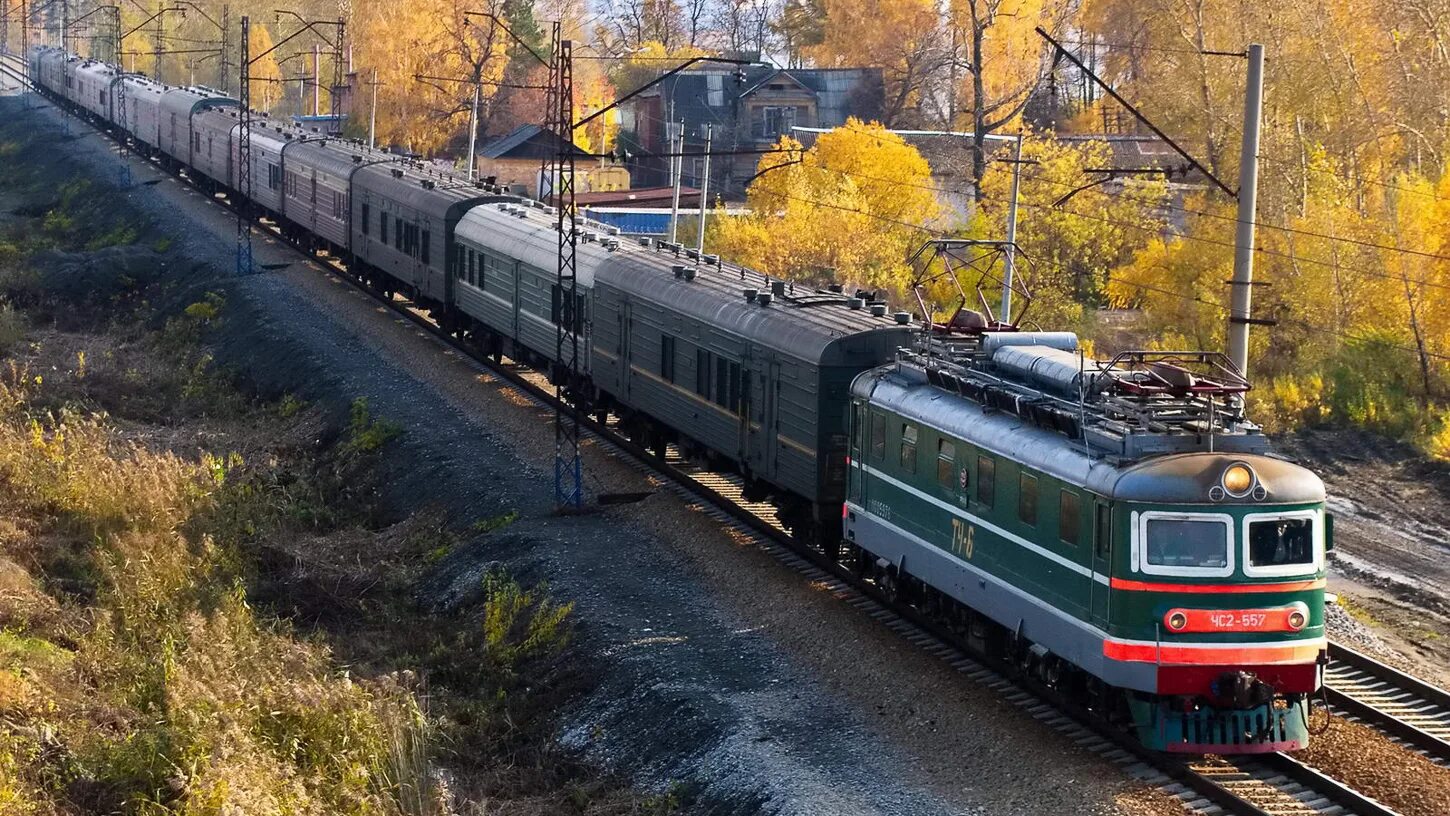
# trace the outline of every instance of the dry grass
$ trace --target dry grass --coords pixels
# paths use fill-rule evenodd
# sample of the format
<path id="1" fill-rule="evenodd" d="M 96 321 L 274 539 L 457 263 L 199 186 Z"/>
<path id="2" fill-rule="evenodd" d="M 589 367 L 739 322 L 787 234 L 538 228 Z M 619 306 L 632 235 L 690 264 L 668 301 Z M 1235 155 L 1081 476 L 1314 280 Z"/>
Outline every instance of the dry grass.
<path id="1" fill-rule="evenodd" d="M 193 531 L 187 521 L 214 507 L 231 471 L 210 456 L 189 460 L 123 439 L 103 417 L 69 409 L 36 413 L 44 382 L 15 366 L 0 381 L 0 497 L 16 529 L 0 531 L 7 553 L 29 563 L 0 559 L 0 615 L 9 625 L 0 635 L 0 813 L 46 814 L 72 811 L 196 814 L 223 813 L 432 814 L 440 794 L 431 766 L 430 730 L 408 686 L 392 676 L 360 682 L 337 670 L 326 646 L 298 639 L 282 624 L 259 617 L 246 601 L 235 554 L 206 531 Z"/>

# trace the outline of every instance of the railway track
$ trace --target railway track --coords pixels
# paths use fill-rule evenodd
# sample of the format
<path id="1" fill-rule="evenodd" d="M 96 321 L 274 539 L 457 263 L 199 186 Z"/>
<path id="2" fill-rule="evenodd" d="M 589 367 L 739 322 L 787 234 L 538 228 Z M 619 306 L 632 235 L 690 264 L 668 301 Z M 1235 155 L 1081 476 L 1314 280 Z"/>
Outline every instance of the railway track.
<path id="1" fill-rule="evenodd" d="M 22 87 L 25 87 L 25 80 L 23 70 L 23 61 L 15 55 L 7 53 L 0 53 L 0 73 L 12 79 Z"/>
<path id="2" fill-rule="evenodd" d="M 1124 734 L 1029 679 L 1012 675 L 1010 669 L 974 653 L 907 606 L 891 603 L 871 584 L 814 550 L 798 543 L 775 521 L 769 505 L 744 500 L 742 482 L 733 475 L 706 471 L 687 459 L 671 444 L 662 458 L 620 433 L 613 416 L 602 423 L 580 414 L 580 424 L 604 448 L 665 489 L 675 493 L 802 577 L 905 638 L 908 642 L 946 663 L 972 682 L 990 690 L 1091 753 L 1124 768 L 1127 773 L 1181 801 L 1187 811 L 1208 816 L 1397 816 L 1396 812 L 1285 754 L 1250 757 L 1180 759 L 1146 750 Z M 476 365 L 511 382 L 542 408 L 573 410 L 560 403 L 546 377 L 519 364 L 494 362 L 469 344 L 443 332 L 428 316 L 405 300 L 379 294 L 349 274 L 342 261 L 298 250 L 309 260 L 318 263 L 426 331 L 430 339 L 469 358 Z M 0 54 L 0 71 L 19 79 L 18 57 Z M 1367 710 L 1392 715 L 1375 707 L 1369 685 L 1361 695 Z M 279 230 L 265 224 L 261 227 L 285 242 Z"/>
<path id="3" fill-rule="evenodd" d="M 1393 740 L 1424 755 L 1441 766 L 1450 767 L 1450 692 L 1427 683 L 1343 645 L 1330 643 L 1331 662 L 1325 670 L 1326 697 L 1333 709 L 1380 731 Z"/>

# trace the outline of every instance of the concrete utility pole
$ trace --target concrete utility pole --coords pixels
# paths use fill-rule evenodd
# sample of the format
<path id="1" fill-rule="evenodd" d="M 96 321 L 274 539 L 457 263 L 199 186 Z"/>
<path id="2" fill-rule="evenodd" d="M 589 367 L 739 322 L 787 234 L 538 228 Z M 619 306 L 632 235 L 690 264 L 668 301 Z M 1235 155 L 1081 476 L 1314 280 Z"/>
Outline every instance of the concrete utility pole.
<path id="1" fill-rule="evenodd" d="M 699 208 L 699 219 L 697 235 L 697 247 L 703 255 L 704 245 L 710 175 L 710 156 L 712 140 L 712 126 L 707 124 L 706 128 L 704 165 L 701 186 Z"/>
<path id="2" fill-rule="evenodd" d="M 467 158 L 467 180 L 473 181 L 476 173 L 475 166 L 476 159 L 475 152 L 481 90 L 481 83 L 475 83 L 471 111 L 469 130 Z"/>
<path id="3" fill-rule="evenodd" d="M 1011 192 L 1006 229 L 1006 237 L 1007 245 L 1005 253 L 1001 312 L 997 320 L 1002 323 L 1009 323 L 1012 303 L 1012 287 L 1015 271 L 1016 238 L 1018 215 L 1018 204 L 1022 163 L 1021 157 L 1023 138 L 1020 132 L 1016 137 L 1014 147 Z"/>
<path id="4" fill-rule="evenodd" d="M 674 244 L 677 240 L 677 228 L 682 179 L 682 166 L 683 156 L 679 155 L 683 153 L 683 122 L 676 123 L 671 120 L 670 152 L 677 155 L 671 156 L 672 184 L 673 191 L 669 235 L 670 242 Z"/>
<path id="5" fill-rule="evenodd" d="M 312 115 L 314 118 L 320 115 L 320 84 L 321 80 L 320 67 L 320 45 L 314 42 L 313 49 L 313 77 L 312 100 Z"/>
<path id="6" fill-rule="evenodd" d="M 375 146 L 376 119 L 377 103 L 378 72 L 374 67 L 371 85 L 371 97 L 369 127 L 368 147 L 373 150 Z"/>
<path id="7" fill-rule="evenodd" d="M 1228 329 L 1228 355 L 1241 374 L 1247 376 L 1249 326 L 1255 321 L 1251 318 L 1254 248 L 1256 228 L 1257 169 L 1262 111 L 1264 46 L 1252 43 L 1248 49 L 1248 65 L 1240 171 L 1233 279 L 1231 283 L 1231 307 Z"/>

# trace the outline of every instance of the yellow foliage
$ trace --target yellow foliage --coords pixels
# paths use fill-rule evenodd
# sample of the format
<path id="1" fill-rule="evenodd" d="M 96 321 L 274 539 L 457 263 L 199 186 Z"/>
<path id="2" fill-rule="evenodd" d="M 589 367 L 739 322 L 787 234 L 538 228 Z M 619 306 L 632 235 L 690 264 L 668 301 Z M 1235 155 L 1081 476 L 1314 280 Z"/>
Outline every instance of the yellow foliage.
<path id="1" fill-rule="evenodd" d="M 1022 252 L 1018 268 L 1035 296 L 1030 318 L 1043 325 L 1073 325 L 1081 315 L 1082 305 L 1106 301 L 1119 308 L 1137 304 L 1108 280 L 1115 268 L 1131 259 L 1136 251 L 1152 246 L 1163 226 L 1162 205 L 1166 200 L 1165 186 L 1159 180 L 1133 180 L 1124 182 L 1121 192 L 1096 183 L 1102 179 L 1086 170 L 1110 166 L 1113 160 L 1108 144 L 1098 141 L 1071 143 L 1055 139 L 1052 133 L 1025 133 L 1022 158 L 1033 163 L 1024 167 L 1019 194 L 1019 220 L 1017 243 Z M 999 238 L 1005 235 L 1012 178 L 1012 164 L 992 163 L 982 183 L 983 197 L 972 233 L 981 238 Z"/>
<path id="2" fill-rule="evenodd" d="M 822 135 L 808 151 L 786 136 L 776 146 L 787 152 L 764 155 L 757 177 L 747 190 L 751 216 L 715 219 L 708 243 L 714 251 L 770 275 L 816 284 L 834 280 L 902 293 L 913 277 L 904 260 L 928 236 L 925 227 L 939 217 L 941 209 L 929 184 L 929 166 L 916 150 L 877 124 L 867 125 L 853 119 L 844 126 Z"/>
<path id="3" fill-rule="evenodd" d="M 932 0 L 822 0 L 820 4 L 824 17 L 821 42 L 805 49 L 806 54 L 823 67 L 881 66 L 886 88 L 885 116 L 888 122 L 919 104 L 930 65 L 940 58 L 935 50 L 939 45 L 940 16 Z"/>
<path id="4" fill-rule="evenodd" d="M 369 3 L 358 6 L 354 24 L 355 59 L 365 78 L 377 70 L 377 137 L 380 144 L 400 144 L 420 153 L 434 152 L 466 127 L 474 88 L 472 83 L 452 80 L 480 78 L 482 97 L 486 100 L 495 95 L 508 65 L 509 39 L 502 29 L 484 19 L 464 17 L 465 6 L 446 0 L 418 0 L 406 3 Z M 487 10 L 502 14 L 503 2 L 484 3 Z M 420 76 L 442 77 L 446 79 L 416 79 Z"/>

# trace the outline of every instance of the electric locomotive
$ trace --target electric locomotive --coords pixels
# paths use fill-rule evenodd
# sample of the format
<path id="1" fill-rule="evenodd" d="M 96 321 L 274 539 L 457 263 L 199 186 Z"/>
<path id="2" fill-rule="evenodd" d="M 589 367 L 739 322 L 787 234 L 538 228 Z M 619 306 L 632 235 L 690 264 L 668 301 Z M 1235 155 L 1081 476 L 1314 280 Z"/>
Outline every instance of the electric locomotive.
<path id="1" fill-rule="evenodd" d="M 1270 454 L 1266 438 L 1242 413 L 1247 383 L 1220 354 L 1201 352 L 1128 352 L 1102 364 L 1081 357 L 1073 334 L 990 330 L 973 334 L 931 334 L 895 362 L 860 375 L 852 385 L 851 463 L 843 528 L 848 546 L 880 585 L 960 628 L 980 647 L 1000 655 L 1128 727 L 1150 748 L 1183 753 L 1252 753 L 1300 749 L 1307 744 L 1309 699 L 1320 686 L 1327 657 L 1324 616 L 1325 558 L 1332 527 L 1322 482 L 1312 472 Z"/>

